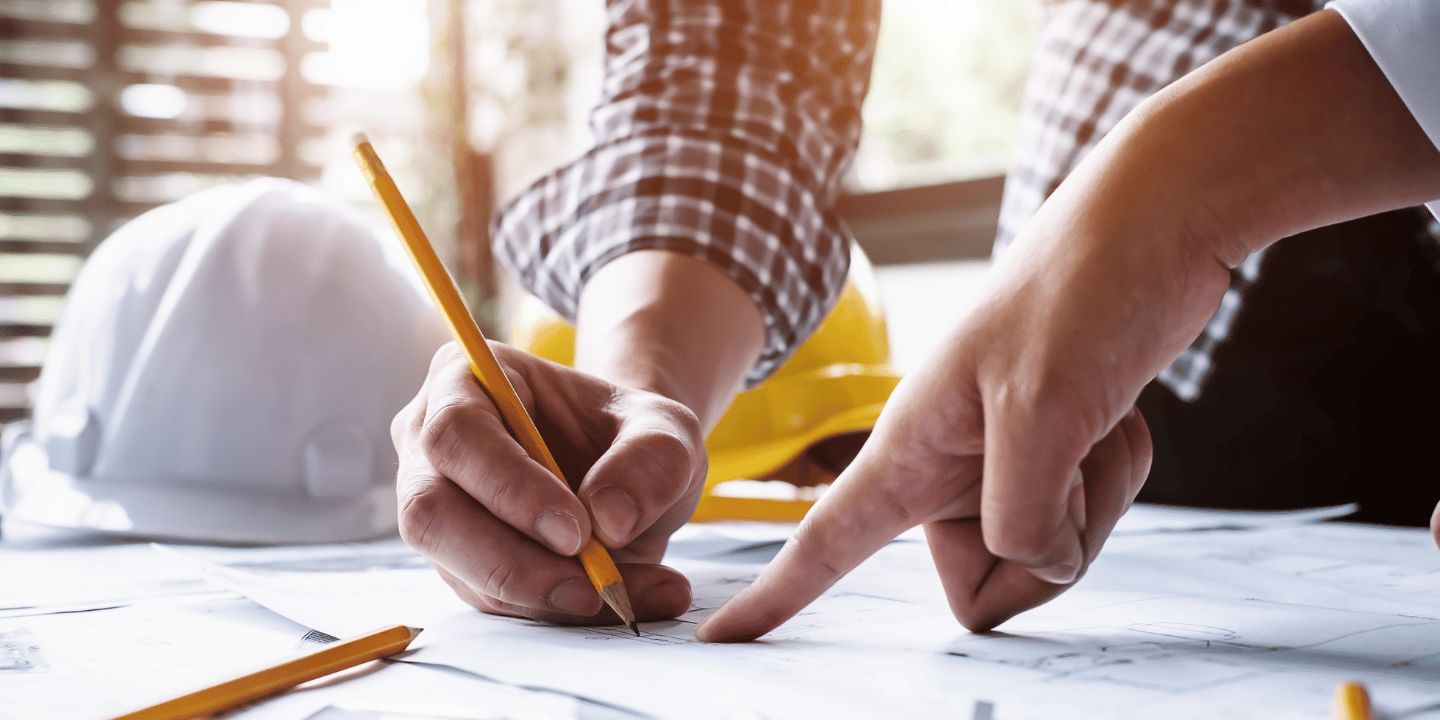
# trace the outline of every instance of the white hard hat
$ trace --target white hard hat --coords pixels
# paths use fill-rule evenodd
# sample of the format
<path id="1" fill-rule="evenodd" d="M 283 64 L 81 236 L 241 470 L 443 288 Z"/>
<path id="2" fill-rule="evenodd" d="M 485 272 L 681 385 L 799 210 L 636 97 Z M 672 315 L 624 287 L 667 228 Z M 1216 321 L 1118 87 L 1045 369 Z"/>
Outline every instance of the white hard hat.
<path id="1" fill-rule="evenodd" d="M 431 356 L 448 335 L 394 238 L 336 199 L 289 180 L 262 179 L 205 191 L 146 213 L 118 230 L 96 249 L 73 284 L 37 386 L 33 418 L 7 427 L 0 470 L 0 512 L 21 521 L 123 534 L 229 542 L 322 542 L 368 538 L 394 532 L 396 454 L 389 437 L 389 421 L 421 385 Z"/>

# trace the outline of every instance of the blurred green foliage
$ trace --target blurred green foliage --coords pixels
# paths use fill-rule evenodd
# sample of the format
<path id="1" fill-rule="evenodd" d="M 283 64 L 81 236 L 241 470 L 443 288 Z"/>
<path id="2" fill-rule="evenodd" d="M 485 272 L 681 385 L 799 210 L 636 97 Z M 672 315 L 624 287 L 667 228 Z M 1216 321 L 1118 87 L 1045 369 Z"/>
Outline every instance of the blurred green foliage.
<path id="1" fill-rule="evenodd" d="M 1017 139 L 1020 105 L 1042 13 L 1038 0 L 885 0 L 870 93 L 864 107 L 865 131 L 849 182 L 851 190 L 870 191 L 1003 174 Z"/>

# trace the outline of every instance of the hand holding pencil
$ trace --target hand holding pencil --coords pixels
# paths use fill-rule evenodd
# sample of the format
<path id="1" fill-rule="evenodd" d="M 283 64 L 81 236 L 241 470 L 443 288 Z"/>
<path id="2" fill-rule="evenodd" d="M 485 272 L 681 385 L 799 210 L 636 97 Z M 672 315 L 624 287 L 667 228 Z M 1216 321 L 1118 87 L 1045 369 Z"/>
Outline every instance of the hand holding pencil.
<path id="1" fill-rule="evenodd" d="M 688 518 L 704 480 L 703 439 L 693 415 L 679 404 L 653 394 L 623 388 L 500 345 L 488 345 L 479 334 L 448 277 L 368 143 L 359 138 L 356 154 L 394 225 L 407 244 L 460 343 L 439 350 L 424 386 L 391 427 L 400 458 L 401 533 L 432 561 L 461 598 L 482 610 L 565 623 L 631 621 L 624 606 L 605 616 L 598 590 L 623 577 L 623 592 L 611 592 L 606 600 L 632 599 L 635 620 L 673 617 L 689 610 L 689 584 L 679 573 L 659 565 L 669 534 Z M 642 516 L 623 528 L 613 522 L 615 501 L 632 504 L 631 513 Z"/>

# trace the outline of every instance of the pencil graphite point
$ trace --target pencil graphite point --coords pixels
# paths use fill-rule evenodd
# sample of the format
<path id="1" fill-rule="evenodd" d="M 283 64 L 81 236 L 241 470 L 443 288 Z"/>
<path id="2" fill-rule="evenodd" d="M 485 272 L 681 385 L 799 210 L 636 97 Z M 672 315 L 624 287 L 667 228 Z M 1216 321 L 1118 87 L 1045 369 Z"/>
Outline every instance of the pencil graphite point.
<path id="1" fill-rule="evenodd" d="M 618 581 L 602 586 L 599 593 L 603 601 L 613 609 L 623 623 L 635 630 L 638 636 L 638 631 L 633 610 L 622 582 Z"/>
<path id="2" fill-rule="evenodd" d="M 640 637 L 641 635 L 638 629 L 638 624 L 634 621 L 629 622 L 629 626 L 634 632 L 637 637 Z"/>

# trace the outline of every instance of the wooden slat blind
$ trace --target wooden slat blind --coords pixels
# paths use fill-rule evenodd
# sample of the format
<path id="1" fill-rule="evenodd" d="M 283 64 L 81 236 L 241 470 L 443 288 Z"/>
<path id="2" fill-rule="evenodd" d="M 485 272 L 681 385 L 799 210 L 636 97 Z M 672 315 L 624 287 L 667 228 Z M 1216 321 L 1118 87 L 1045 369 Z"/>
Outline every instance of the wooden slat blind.
<path id="1" fill-rule="evenodd" d="M 145 210 L 217 183 L 265 174 L 311 181 L 320 175 L 324 126 L 334 115 L 314 108 L 334 102 L 332 89 L 307 81 L 301 71 L 304 59 L 327 48 L 302 32 L 306 12 L 328 8 L 328 0 L 243 1 L 129 0 L 0 0 L 0 422 L 28 415 L 28 387 L 39 375 L 50 331 L 62 308 L 64 295 L 90 250 L 115 227 Z"/>

